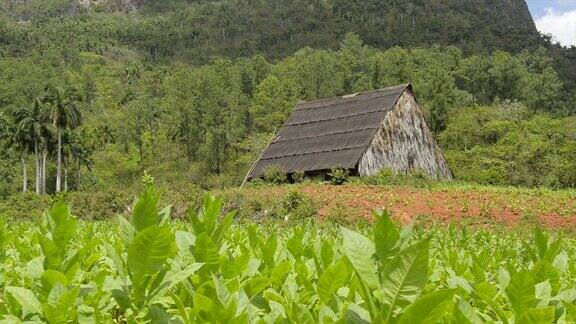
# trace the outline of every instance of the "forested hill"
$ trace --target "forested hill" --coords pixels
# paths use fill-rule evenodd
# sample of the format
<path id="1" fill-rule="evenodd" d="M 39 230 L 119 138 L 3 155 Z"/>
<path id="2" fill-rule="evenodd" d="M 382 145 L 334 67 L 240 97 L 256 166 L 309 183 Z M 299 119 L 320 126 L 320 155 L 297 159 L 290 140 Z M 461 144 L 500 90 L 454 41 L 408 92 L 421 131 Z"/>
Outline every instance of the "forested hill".
<path id="1" fill-rule="evenodd" d="M 576 89 L 576 48 L 569 49 L 551 43 L 549 37 L 538 33 L 524 0 L 266 0 L 2 0 L 4 5 L 0 7 L 0 55 L 18 56 L 59 48 L 107 55 L 115 58 L 135 55 L 146 60 L 169 62 L 177 61 L 198 66 L 209 62 L 215 57 L 236 58 L 262 54 L 268 59 L 276 60 L 286 57 L 307 46 L 314 48 L 337 49 L 345 34 L 353 31 L 368 45 L 381 49 L 397 46 L 405 48 L 421 47 L 435 44 L 457 46 L 466 54 L 489 54 L 496 50 L 518 53 L 524 50 L 532 51 L 542 46 L 548 49 L 558 72 L 567 89 Z"/>
<path id="2" fill-rule="evenodd" d="M 268 58 L 282 58 L 305 46 L 336 48 L 347 32 L 355 32 L 366 44 L 380 48 L 421 46 L 434 44 L 459 46 L 466 53 L 485 53 L 500 49 L 516 53 L 527 48 L 536 48 L 542 44 L 524 0 L 339 0 L 130 0 L 4 0 L 4 15 L 19 24 L 12 25 L 0 22 L 0 43 L 5 50 L 15 51 L 46 46 L 61 45 L 85 51 L 101 52 L 116 46 L 125 46 L 135 49 L 153 59 L 176 58 L 195 63 L 204 62 L 214 55 L 234 57 L 263 53 Z"/>

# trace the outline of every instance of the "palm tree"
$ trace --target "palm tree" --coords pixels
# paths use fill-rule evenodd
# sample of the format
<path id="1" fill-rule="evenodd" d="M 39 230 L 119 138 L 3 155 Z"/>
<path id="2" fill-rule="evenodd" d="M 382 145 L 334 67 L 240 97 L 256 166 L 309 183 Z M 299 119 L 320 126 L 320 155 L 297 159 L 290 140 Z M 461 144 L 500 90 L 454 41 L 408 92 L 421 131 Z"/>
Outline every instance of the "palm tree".
<path id="1" fill-rule="evenodd" d="M 20 153 L 20 157 L 22 165 L 22 191 L 26 192 L 28 188 L 27 165 L 27 156 L 30 151 L 31 143 L 31 138 L 29 132 L 21 126 L 25 126 L 20 123 L 21 119 L 28 117 L 23 113 L 26 112 L 27 114 L 27 110 L 23 109 L 19 109 L 14 112 L 15 117 L 15 121 L 11 128 L 10 132 L 10 136 L 9 143 Z"/>
<path id="2" fill-rule="evenodd" d="M 33 152 L 35 157 L 36 177 L 35 187 L 37 195 L 46 194 L 45 177 L 45 163 L 48 150 L 48 144 L 53 136 L 54 132 L 54 128 L 50 122 L 46 113 L 43 108 L 39 99 L 36 99 L 31 107 L 18 109 L 14 113 L 16 125 L 14 134 L 16 138 L 20 139 L 21 146 L 27 148 L 28 152 Z"/>
<path id="3" fill-rule="evenodd" d="M 22 180 L 22 191 L 25 192 L 27 191 L 27 183 L 26 152 L 26 138 L 17 133 L 17 126 L 12 118 L 10 119 L 4 115 L 0 115 L 0 140 L 4 141 L 3 146 L 6 151 L 11 148 L 13 148 L 20 153 L 22 168 L 23 175 Z"/>
<path id="4" fill-rule="evenodd" d="M 2 127 L 0 129 L 0 138 L 5 140 L 4 145 L 6 149 L 12 148 L 19 153 L 22 166 L 22 191 L 25 192 L 28 190 L 27 159 L 28 154 L 31 150 L 31 137 L 29 133 L 25 128 L 28 126 L 24 124 L 29 120 L 30 113 L 27 109 L 24 108 L 18 109 L 12 112 L 12 118 L 10 119 L 4 117 L 0 123 Z"/>
<path id="5" fill-rule="evenodd" d="M 75 92 L 70 89 L 66 90 L 57 86 L 50 86 L 46 88 L 46 95 L 43 101 L 48 104 L 48 108 L 53 121 L 53 126 L 55 127 L 57 140 L 57 163 L 56 186 L 56 192 L 61 192 L 62 172 L 62 137 L 65 130 L 75 128 L 81 124 L 81 114 L 78 105 L 80 99 Z"/>

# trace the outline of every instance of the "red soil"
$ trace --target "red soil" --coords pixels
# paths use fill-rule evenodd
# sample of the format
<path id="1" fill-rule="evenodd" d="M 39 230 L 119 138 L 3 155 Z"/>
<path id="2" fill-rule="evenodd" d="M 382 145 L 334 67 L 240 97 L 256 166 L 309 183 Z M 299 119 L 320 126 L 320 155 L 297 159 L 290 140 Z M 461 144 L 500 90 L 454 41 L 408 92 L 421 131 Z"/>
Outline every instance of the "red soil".
<path id="1" fill-rule="evenodd" d="M 377 208 L 389 210 L 395 218 L 403 223 L 407 223 L 417 218 L 425 222 L 445 222 L 459 221 L 481 226 L 492 224 L 514 225 L 522 222 L 537 223 L 549 228 L 558 229 L 576 229 L 576 196 L 548 194 L 544 195 L 536 191 L 532 192 L 510 191 L 503 190 L 499 191 L 458 189 L 423 189 L 400 187 L 389 187 L 358 185 L 347 185 L 341 186 L 318 185 L 300 187 L 300 190 L 309 195 L 320 207 L 319 213 L 321 217 L 330 216 L 336 208 L 344 210 L 349 217 L 361 217 L 367 219 L 372 219 L 372 210 Z M 267 195 L 283 194 L 284 189 L 271 190 L 267 188 Z"/>

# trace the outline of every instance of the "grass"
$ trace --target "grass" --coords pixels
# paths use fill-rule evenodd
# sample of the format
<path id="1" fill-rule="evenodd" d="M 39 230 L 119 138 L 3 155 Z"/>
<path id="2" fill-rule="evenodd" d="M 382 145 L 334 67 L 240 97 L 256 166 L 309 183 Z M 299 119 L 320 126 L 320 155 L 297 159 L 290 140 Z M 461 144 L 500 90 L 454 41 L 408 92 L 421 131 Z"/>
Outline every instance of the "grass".
<path id="1" fill-rule="evenodd" d="M 285 221 L 287 215 L 290 220 L 313 217 L 343 224 L 371 222 L 373 209 L 384 208 L 392 212 L 396 220 L 404 224 L 424 214 L 438 222 L 461 223 L 465 226 L 474 226 L 543 224 L 549 228 L 572 229 L 576 223 L 576 189 L 524 188 L 490 186 L 456 182 L 437 182 L 424 179 L 413 179 L 409 185 L 372 184 L 366 179 L 353 178 L 341 187 L 324 182 L 306 180 L 298 184 L 275 185 L 263 184 L 213 191 L 224 199 L 226 210 L 238 209 L 240 218 L 259 223 Z M 111 218 L 118 214 L 128 214 L 134 195 L 111 190 L 96 192 L 71 192 L 63 197 L 73 205 L 78 216 L 84 219 L 102 220 Z M 38 219 L 43 211 L 55 201 L 53 197 L 39 197 L 19 193 L 0 201 L 0 215 L 13 220 Z M 164 204 L 173 204 L 173 217 L 184 218 L 189 207 L 195 208 L 200 202 L 204 191 L 197 187 L 175 189 L 165 186 L 159 188 Z M 290 213 L 283 210 L 290 193 L 299 193 L 308 205 L 301 208 L 296 205 Z"/>

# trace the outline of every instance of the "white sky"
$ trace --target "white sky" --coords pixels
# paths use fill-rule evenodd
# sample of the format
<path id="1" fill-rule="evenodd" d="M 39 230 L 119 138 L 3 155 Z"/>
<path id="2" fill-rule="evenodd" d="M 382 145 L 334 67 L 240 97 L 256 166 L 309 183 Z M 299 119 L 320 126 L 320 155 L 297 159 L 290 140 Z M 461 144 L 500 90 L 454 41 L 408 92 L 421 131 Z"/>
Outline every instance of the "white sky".
<path id="1" fill-rule="evenodd" d="M 534 17 L 535 23 L 538 30 L 543 33 L 552 35 L 554 41 L 566 46 L 576 45 L 576 0 L 528 0 L 527 2 Z"/>

